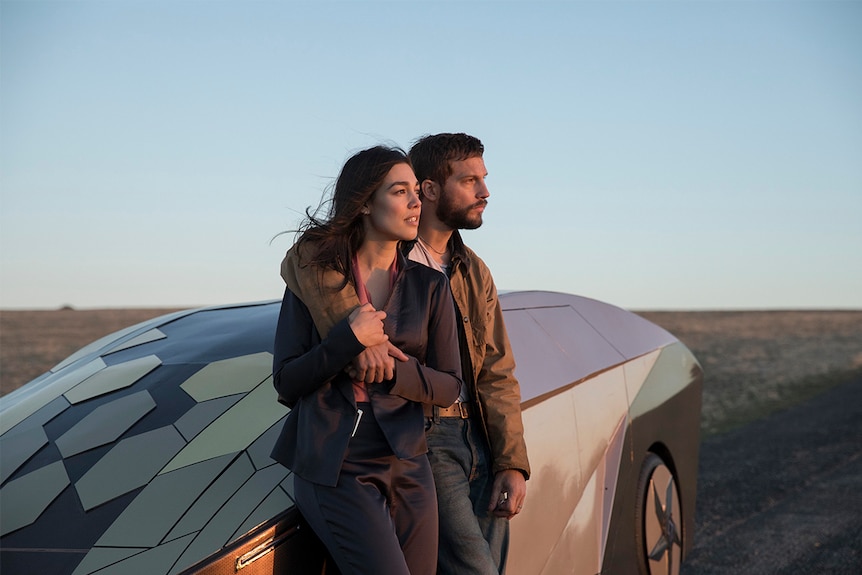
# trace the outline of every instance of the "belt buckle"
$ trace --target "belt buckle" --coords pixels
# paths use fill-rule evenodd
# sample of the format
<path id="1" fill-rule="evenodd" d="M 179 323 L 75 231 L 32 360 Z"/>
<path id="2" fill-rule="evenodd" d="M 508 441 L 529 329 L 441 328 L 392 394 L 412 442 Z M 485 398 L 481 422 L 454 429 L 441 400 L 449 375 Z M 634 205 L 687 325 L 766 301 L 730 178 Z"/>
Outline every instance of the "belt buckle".
<path id="1" fill-rule="evenodd" d="M 469 417 L 469 412 L 467 407 L 465 403 L 459 402 L 457 403 L 458 407 L 459 413 L 461 419 L 468 419 Z"/>

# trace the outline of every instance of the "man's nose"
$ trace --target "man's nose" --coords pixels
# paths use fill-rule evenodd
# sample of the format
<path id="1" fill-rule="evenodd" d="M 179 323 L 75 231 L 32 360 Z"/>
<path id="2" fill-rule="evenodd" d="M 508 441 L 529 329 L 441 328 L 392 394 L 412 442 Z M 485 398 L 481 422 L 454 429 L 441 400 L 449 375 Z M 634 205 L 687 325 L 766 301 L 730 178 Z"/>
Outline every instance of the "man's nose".
<path id="1" fill-rule="evenodd" d="M 479 181 L 479 188 L 476 194 L 478 198 L 484 199 L 490 196 L 490 193 L 486 184 L 484 180 Z"/>

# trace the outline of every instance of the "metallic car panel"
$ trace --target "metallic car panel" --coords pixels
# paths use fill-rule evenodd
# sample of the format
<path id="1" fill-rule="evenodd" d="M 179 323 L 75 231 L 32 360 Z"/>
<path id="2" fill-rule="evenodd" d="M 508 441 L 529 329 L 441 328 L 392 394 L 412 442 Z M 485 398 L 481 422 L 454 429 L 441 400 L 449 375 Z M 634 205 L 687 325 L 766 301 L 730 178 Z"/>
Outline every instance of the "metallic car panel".
<path id="1" fill-rule="evenodd" d="M 156 407 L 156 403 L 148 391 L 143 391 L 124 396 L 116 400 L 98 407 L 55 440 L 55 444 L 65 459 L 72 456 L 114 441 L 120 437 L 148 413 Z"/>
<path id="2" fill-rule="evenodd" d="M 628 405 L 625 387 L 625 376 L 621 368 L 602 373 L 580 384 L 574 390 L 574 400 L 578 433 L 578 442 L 582 473 L 588 476 L 593 474 L 598 467 L 608 448 L 615 431 L 626 422 Z"/>
<path id="3" fill-rule="evenodd" d="M 53 378 L 41 381 L 37 388 L 29 389 L 25 386 L 3 397 L 4 402 L 3 416 L 0 420 L 0 434 L 4 434 L 40 409 L 49 402 L 59 397 L 94 374 L 107 366 L 101 358 L 97 358 L 78 368 Z"/>
<path id="4" fill-rule="evenodd" d="M 237 403 L 242 398 L 242 394 L 237 394 L 232 396 L 222 397 L 205 401 L 198 403 L 178 419 L 175 425 L 186 440 L 189 441 L 196 436 L 211 423 Z"/>
<path id="5" fill-rule="evenodd" d="M 244 397 L 191 440 L 159 473 L 166 473 L 184 466 L 229 453 L 243 451 L 259 436 L 287 414 L 287 409 L 272 398 L 273 388 L 271 376 L 248 393 Z"/>
<path id="6" fill-rule="evenodd" d="M 662 328 L 632 313 L 612 305 L 588 298 L 564 293 L 543 291 L 523 291 L 500 294 L 500 299 L 504 312 L 516 309 L 537 308 L 555 306 L 571 306 L 602 338 L 606 340 L 622 355 L 628 359 L 641 355 L 674 342 L 676 338 Z"/>
<path id="7" fill-rule="evenodd" d="M 606 523 L 613 497 L 607 497 L 607 484 L 613 486 L 622 451 L 622 442 L 627 420 L 627 403 L 624 370 L 620 367 L 600 374 L 594 378 L 571 387 L 566 391 L 524 409 L 525 437 L 533 471 L 529 484 L 527 504 L 518 518 L 511 523 L 511 571 L 517 573 L 554 573 L 559 561 L 566 562 L 574 542 L 578 542 L 578 559 L 569 569 L 584 569 L 584 573 L 599 572 L 603 546 L 607 535 Z M 544 493 L 553 493 L 553 497 L 538 500 L 530 495 L 534 490 Z"/>
<path id="8" fill-rule="evenodd" d="M 649 385 L 644 385 L 632 401 L 631 412 L 633 419 L 660 406 L 669 398 L 675 395 L 691 384 L 690 378 L 680 378 L 678 374 L 688 374 L 695 369 L 697 364 L 693 357 L 682 344 L 676 343 L 663 348 L 649 375 Z"/>
<path id="9" fill-rule="evenodd" d="M 103 355 L 108 355 L 134 347 L 162 339 L 166 338 L 168 336 L 156 328 L 154 328 L 130 339 L 118 345 L 103 353 Z"/>
<path id="10" fill-rule="evenodd" d="M 189 508 L 180 521 L 164 539 L 171 540 L 179 536 L 202 530 L 217 510 L 221 508 L 254 473 L 255 471 L 248 458 L 241 454 L 232 460 L 227 456 L 219 459 L 223 461 L 229 461 L 229 467 L 222 473 L 203 491 L 199 497 Z"/>
<path id="11" fill-rule="evenodd" d="M 624 366 L 628 402 L 631 404 L 638 395 L 652 369 L 662 352 L 660 349 L 656 351 L 637 357 L 627 362 Z"/>
<path id="12" fill-rule="evenodd" d="M 178 566 L 184 567 L 189 565 L 211 553 L 215 549 L 219 549 L 232 542 L 238 525 L 244 522 L 279 483 L 285 477 L 285 469 L 279 465 L 275 465 L 256 473 L 234 493 L 207 523 L 194 539 L 185 551 L 178 562 Z"/>
<path id="13" fill-rule="evenodd" d="M 522 401 L 529 401 L 548 393 L 557 393 L 561 387 L 576 381 L 577 374 L 573 374 L 573 360 L 556 344 L 550 336 L 527 310 L 514 310 L 507 313 L 505 317 L 512 347 L 517 359 L 515 373 L 521 383 Z"/>
<path id="14" fill-rule="evenodd" d="M 22 465 L 50 441 L 41 426 L 32 426 L 4 435 L 0 440 L 0 481 L 4 481 L 9 477 Z"/>
<path id="15" fill-rule="evenodd" d="M 79 498 L 85 510 L 89 510 L 114 498 L 144 486 L 156 476 L 166 463 L 184 445 L 184 441 L 173 426 L 167 426 L 127 438 L 119 442 L 74 484 Z"/>
<path id="16" fill-rule="evenodd" d="M 513 573 L 538 573 L 541 566 L 557 545 L 560 537 L 567 528 L 577 507 L 580 495 L 583 490 L 581 465 L 578 455 L 578 440 L 575 416 L 575 401 L 574 388 L 555 396 L 553 401 L 540 402 L 522 413 L 525 429 L 525 438 L 532 468 L 532 475 L 528 484 L 527 500 L 523 510 L 516 520 L 511 522 L 510 559 L 509 571 Z M 549 493 L 548 497 L 535 497 L 533 493 Z"/>
<path id="17" fill-rule="evenodd" d="M 99 570 L 119 562 L 122 560 L 146 551 L 146 548 L 93 548 L 87 554 L 74 571 L 72 575 L 84 575 L 97 572 Z"/>
<path id="18" fill-rule="evenodd" d="M 64 395 L 70 403 L 75 404 L 121 389 L 129 387 L 161 364 L 161 360 L 156 356 L 150 355 L 130 361 L 109 366 L 95 373 L 68 391 Z"/>
<path id="19" fill-rule="evenodd" d="M 196 500 L 227 466 L 230 458 L 224 457 L 206 461 L 179 469 L 171 473 L 156 476 L 126 508 L 96 543 L 96 547 L 135 547 L 144 548 L 155 547 L 166 539 L 169 532 Z"/>
<path id="20" fill-rule="evenodd" d="M 211 362 L 179 386 L 184 390 L 197 402 L 202 402 L 207 400 L 250 391 L 272 374 L 272 354 L 263 352 Z"/>
<path id="21" fill-rule="evenodd" d="M 62 462 L 58 461 L 43 467 L 6 484 L 0 492 L 0 507 L 3 511 L 0 515 L 0 535 L 5 535 L 22 527 L 32 524 L 68 485 L 70 481 Z"/>
<path id="22" fill-rule="evenodd" d="M 193 538 L 188 536 L 142 552 L 129 557 L 98 571 L 98 575 L 127 575 L 159 573 L 169 573 L 172 566 L 176 564 L 180 554 L 185 550 Z M 84 575 L 91 572 L 83 571 L 79 573 L 77 572 L 73 575 Z"/>

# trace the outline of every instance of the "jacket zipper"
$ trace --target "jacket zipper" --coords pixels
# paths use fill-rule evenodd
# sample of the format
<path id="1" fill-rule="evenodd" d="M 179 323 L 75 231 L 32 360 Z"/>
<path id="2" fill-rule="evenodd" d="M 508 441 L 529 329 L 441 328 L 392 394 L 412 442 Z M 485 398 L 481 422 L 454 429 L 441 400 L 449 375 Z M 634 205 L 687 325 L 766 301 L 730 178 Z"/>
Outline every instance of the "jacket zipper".
<path id="1" fill-rule="evenodd" d="M 362 409 L 357 408 L 357 411 L 354 425 L 353 430 L 351 434 L 351 437 L 355 436 L 355 434 L 358 428 L 361 419 L 363 414 L 364 413 Z"/>

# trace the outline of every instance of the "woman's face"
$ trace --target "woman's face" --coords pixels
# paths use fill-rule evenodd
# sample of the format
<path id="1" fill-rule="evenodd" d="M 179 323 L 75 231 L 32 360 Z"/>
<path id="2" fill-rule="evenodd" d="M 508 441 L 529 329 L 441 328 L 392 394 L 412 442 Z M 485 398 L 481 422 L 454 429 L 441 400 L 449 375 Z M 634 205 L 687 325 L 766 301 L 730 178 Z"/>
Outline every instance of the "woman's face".
<path id="1" fill-rule="evenodd" d="M 374 193 L 365 206 L 368 213 L 364 216 L 366 240 L 380 240 L 384 241 L 413 240 L 417 237 L 421 205 L 418 194 L 419 190 L 418 182 L 411 167 L 402 163 L 392 167 L 381 185 Z"/>

